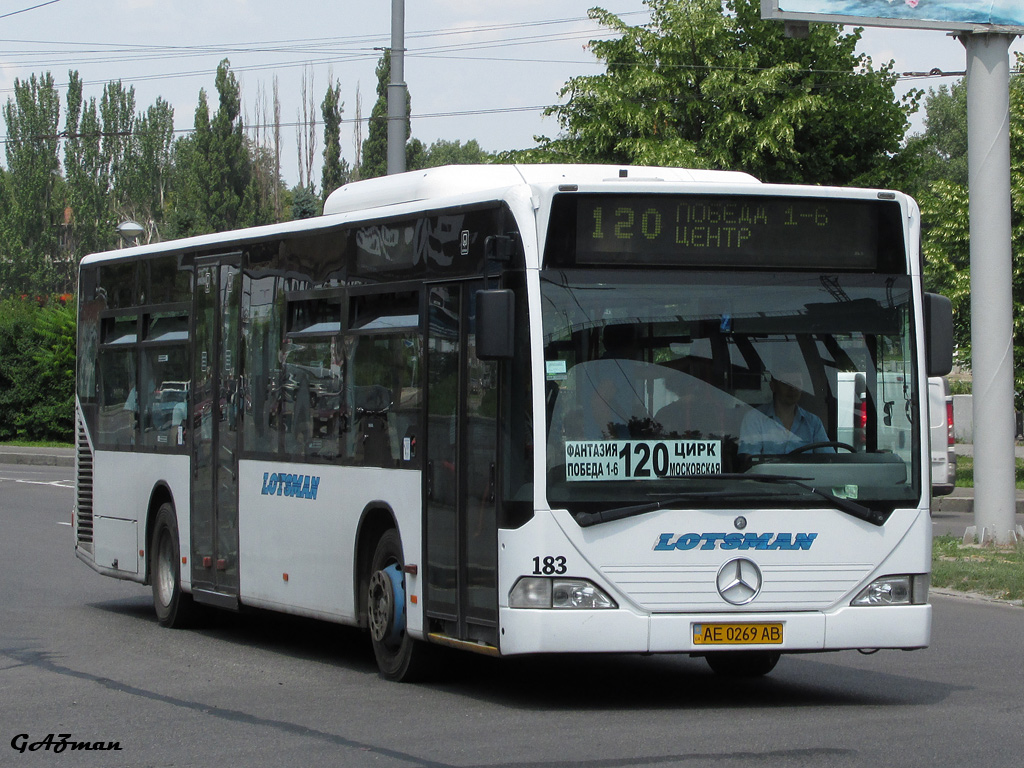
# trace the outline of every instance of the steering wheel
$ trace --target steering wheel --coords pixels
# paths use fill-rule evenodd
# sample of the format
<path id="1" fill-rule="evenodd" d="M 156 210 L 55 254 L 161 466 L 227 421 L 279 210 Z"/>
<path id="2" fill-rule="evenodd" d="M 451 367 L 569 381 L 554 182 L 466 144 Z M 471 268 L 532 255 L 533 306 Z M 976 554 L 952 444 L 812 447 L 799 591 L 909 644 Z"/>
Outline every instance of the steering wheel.
<path id="1" fill-rule="evenodd" d="M 852 446 L 846 443 L 835 441 L 824 441 L 807 444 L 789 451 L 786 455 L 791 456 L 796 455 L 815 450 L 819 448 L 830 447 L 839 449 L 843 449 L 851 453 L 855 453 L 856 449 Z"/>

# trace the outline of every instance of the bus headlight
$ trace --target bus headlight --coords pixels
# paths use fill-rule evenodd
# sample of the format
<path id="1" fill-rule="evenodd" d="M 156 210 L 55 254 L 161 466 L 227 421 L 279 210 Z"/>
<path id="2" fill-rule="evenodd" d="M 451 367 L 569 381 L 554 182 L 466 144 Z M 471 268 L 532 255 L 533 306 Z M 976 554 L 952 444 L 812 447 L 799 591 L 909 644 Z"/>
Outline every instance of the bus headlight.
<path id="1" fill-rule="evenodd" d="M 930 577 L 926 575 L 904 575 L 888 576 L 877 579 L 870 584 L 852 601 L 851 605 L 858 606 L 898 605 L 927 604 Z"/>
<path id="2" fill-rule="evenodd" d="M 530 577 L 521 577 L 509 593 L 509 607 L 514 608 L 597 609 L 617 608 L 615 601 L 595 584 L 585 579 Z"/>

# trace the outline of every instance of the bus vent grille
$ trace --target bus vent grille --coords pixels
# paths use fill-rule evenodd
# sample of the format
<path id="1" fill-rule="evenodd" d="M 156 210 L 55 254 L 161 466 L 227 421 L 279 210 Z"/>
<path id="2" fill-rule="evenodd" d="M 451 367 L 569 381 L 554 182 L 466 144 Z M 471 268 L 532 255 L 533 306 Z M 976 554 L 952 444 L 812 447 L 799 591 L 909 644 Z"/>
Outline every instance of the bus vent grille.
<path id="1" fill-rule="evenodd" d="M 77 529 L 76 533 L 78 546 L 90 552 L 93 546 L 93 457 L 84 426 L 79 422 L 77 430 L 77 447 L 76 456 L 77 478 L 76 517 Z"/>

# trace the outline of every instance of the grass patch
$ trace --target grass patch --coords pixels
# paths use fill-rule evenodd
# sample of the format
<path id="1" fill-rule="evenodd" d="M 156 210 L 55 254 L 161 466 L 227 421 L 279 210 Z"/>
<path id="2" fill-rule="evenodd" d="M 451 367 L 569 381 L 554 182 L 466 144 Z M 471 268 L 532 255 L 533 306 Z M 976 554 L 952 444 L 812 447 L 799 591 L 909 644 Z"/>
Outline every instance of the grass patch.
<path id="1" fill-rule="evenodd" d="M 47 448 L 73 448 L 73 444 L 56 441 L 35 441 L 14 440 L 10 441 L 0 442 L 0 446 L 5 447 L 24 447 Z"/>
<path id="2" fill-rule="evenodd" d="M 1024 600 L 1024 547 L 1004 548 L 965 546 L 954 536 L 943 536 L 934 538 L 931 583 L 934 587 L 977 593 L 1004 600 L 1019 601 Z"/>
<path id="3" fill-rule="evenodd" d="M 967 456 L 957 455 L 955 487 L 974 487 L 974 473 L 973 456 Z M 1015 471 L 1016 487 L 1019 489 L 1024 489 L 1024 459 L 1017 458 Z"/>

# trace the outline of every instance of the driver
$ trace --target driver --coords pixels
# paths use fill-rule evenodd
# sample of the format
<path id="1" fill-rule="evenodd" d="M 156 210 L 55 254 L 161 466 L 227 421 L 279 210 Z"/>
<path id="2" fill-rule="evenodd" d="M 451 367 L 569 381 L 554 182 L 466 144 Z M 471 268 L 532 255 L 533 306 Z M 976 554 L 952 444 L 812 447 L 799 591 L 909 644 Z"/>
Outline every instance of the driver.
<path id="1" fill-rule="evenodd" d="M 743 420 L 740 431 L 739 453 L 753 456 L 785 454 L 807 445 L 830 441 L 820 418 L 798 406 L 806 385 L 806 375 L 801 369 L 789 367 L 772 370 L 769 386 L 772 393 L 772 401 L 752 410 Z M 830 445 L 814 449 L 814 453 L 834 453 L 835 449 Z"/>

